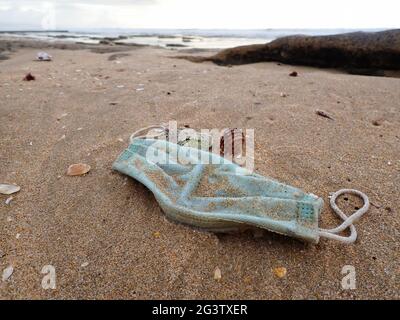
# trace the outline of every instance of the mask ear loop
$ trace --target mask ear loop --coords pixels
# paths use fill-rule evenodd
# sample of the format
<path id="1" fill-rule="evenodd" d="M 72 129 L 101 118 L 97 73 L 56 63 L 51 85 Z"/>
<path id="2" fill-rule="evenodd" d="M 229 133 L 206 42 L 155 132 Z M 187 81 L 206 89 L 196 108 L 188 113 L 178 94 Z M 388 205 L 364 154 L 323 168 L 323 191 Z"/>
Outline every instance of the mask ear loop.
<path id="1" fill-rule="evenodd" d="M 161 124 L 162 125 L 154 125 L 139 129 L 130 136 L 130 143 L 134 143 L 132 142 L 136 139 L 157 138 L 168 132 L 168 128 Z M 150 137 L 148 134 L 151 129 L 159 129 L 160 131 L 160 133 L 155 134 Z"/>
<path id="2" fill-rule="evenodd" d="M 131 142 L 132 144 L 135 139 L 148 139 L 146 138 L 156 139 L 160 137 L 164 134 L 167 133 L 168 135 L 169 131 L 168 127 L 164 124 L 159 124 L 161 125 L 153 125 L 146 127 L 140 129 L 134 132 L 130 137 L 130 144 Z M 207 138 L 208 140 L 212 140 L 212 135 L 208 135 L 200 133 L 200 140 L 202 136 L 203 137 Z M 155 134 L 149 135 L 149 131 L 154 129 L 158 129 L 160 131 L 156 133 Z M 178 128 L 178 131 L 186 129 L 187 128 Z"/>
<path id="3" fill-rule="evenodd" d="M 363 215 L 368 211 L 370 205 L 368 197 L 363 193 L 357 190 L 351 189 L 341 189 L 333 194 L 330 199 L 330 203 L 331 207 L 338 216 L 343 219 L 343 223 L 337 227 L 332 229 L 319 229 L 319 236 L 339 241 L 343 243 L 349 244 L 354 242 L 357 238 L 357 232 L 353 224 L 355 222 Z M 358 196 L 363 199 L 364 203 L 363 207 L 359 209 L 351 215 L 347 216 L 336 204 L 336 200 L 338 196 L 343 194 L 353 194 Z M 337 233 L 344 231 L 344 230 L 350 227 L 350 235 L 347 237 L 337 235 Z"/>

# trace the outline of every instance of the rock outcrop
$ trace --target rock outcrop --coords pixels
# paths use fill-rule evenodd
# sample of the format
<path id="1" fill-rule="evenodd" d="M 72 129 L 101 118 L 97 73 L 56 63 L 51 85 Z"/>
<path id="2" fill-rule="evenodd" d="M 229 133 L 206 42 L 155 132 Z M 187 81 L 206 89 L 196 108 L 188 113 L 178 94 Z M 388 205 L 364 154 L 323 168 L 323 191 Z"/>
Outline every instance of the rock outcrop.
<path id="1" fill-rule="evenodd" d="M 211 61 L 219 65 L 234 65 L 260 62 L 273 61 L 297 65 L 302 65 L 319 67 L 344 69 L 352 73 L 367 74 L 373 73 L 378 73 L 382 70 L 400 70 L 400 29 L 377 32 L 359 32 L 325 36 L 304 36 L 300 35 L 280 38 L 266 44 L 243 46 L 223 50 L 211 57 L 194 57 L 186 56 L 185 58 L 194 62 Z"/>

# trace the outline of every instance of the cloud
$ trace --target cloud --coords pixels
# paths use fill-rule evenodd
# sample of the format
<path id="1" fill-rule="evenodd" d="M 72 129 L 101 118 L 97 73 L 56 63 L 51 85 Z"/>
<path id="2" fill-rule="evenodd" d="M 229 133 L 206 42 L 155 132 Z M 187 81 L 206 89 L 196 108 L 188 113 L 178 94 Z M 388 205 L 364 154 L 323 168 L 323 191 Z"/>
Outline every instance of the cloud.
<path id="1" fill-rule="evenodd" d="M 0 8 L 0 28 L 4 30 L 17 29 L 44 29 L 69 28 L 73 27 L 78 28 L 109 27 L 111 26 L 122 27 L 124 22 L 119 21 L 118 16 L 124 16 L 128 11 L 134 18 L 135 12 L 147 7 L 157 6 L 158 0 L 115 0 L 111 1 L 103 0 L 59 0 L 55 1 L 43 0 L 21 0 L 7 1 L 1 1 Z"/>
<path id="2" fill-rule="evenodd" d="M 85 5 L 93 5 L 116 6 L 121 6 L 125 5 L 129 6 L 136 5 L 152 5 L 156 4 L 159 0 L 112 0 L 114 1 L 106 0 L 46 0 L 16 0 L 12 1 L 8 0 L 9 1 L 1 1 L 4 3 L 8 3 L 17 6 L 36 5 L 40 5 L 46 3 L 52 4 L 56 6 L 58 5 L 69 4 L 74 5 L 72 4 Z"/>
<path id="3" fill-rule="evenodd" d="M 1 0 L 0 7 L 0 29 L 13 29 L 42 28 L 53 25 L 60 29 L 107 28 L 219 28 L 223 29 L 234 28 L 262 29 L 267 28 L 389 28 L 400 27 L 398 16 L 400 9 L 400 2 L 396 0 L 383 0 L 367 2 L 363 0 L 338 0 L 327 2 L 319 0 L 282 0 L 278 1 L 256 0 L 237 1 L 225 0 L 73 0 Z"/>

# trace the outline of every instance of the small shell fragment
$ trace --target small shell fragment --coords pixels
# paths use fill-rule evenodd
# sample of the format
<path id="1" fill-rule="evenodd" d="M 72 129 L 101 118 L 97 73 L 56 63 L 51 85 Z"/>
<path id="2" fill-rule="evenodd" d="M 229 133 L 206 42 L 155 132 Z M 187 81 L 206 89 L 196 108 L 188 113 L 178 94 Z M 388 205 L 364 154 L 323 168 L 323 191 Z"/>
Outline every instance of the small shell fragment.
<path id="1" fill-rule="evenodd" d="M 220 268 L 218 267 L 216 267 L 214 271 L 214 279 L 218 281 L 222 278 L 222 274 Z"/>
<path id="2" fill-rule="evenodd" d="M 13 274 L 14 268 L 11 266 L 7 267 L 7 268 L 3 270 L 2 276 L 2 280 L 3 282 L 8 280 L 11 276 Z"/>
<path id="3" fill-rule="evenodd" d="M 13 197 L 11 196 L 7 198 L 5 202 L 6 205 L 10 205 L 10 204 L 13 199 Z"/>
<path id="4" fill-rule="evenodd" d="M 82 266 L 83 268 L 88 266 L 90 264 L 87 262 L 85 262 L 81 264 L 81 268 Z"/>
<path id="5" fill-rule="evenodd" d="M 278 267 L 273 270 L 273 271 L 275 275 L 279 278 L 281 278 L 285 277 L 287 273 L 287 269 L 284 267 Z"/>
<path id="6" fill-rule="evenodd" d="M 153 235 L 155 238 L 159 238 L 161 235 L 161 233 L 157 231 L 153 233 Z"/>
<path id="7" fill-rule="evenodd" d="M 67 175 L 70 176 L 76 176 L 83 175 L 89 172 L 91 168 L 90 165 L 80 163 L 78 164 L 74 164 L 70 165 L 67 171 Z"/>
<path id="8" fill-rule="evenodd" d="M 9 195 L 17 192 L 20 191 L 20 187 L 16 185 L 0 184 L 0 193 L 2 194 Z"/>
<path id="9" fill-rule="evenodd" d="M 315 113 L 320 116 L 331 120 L 334 120 L 329 114 L 324 111 L 320 110 L 316 110 Z"/>

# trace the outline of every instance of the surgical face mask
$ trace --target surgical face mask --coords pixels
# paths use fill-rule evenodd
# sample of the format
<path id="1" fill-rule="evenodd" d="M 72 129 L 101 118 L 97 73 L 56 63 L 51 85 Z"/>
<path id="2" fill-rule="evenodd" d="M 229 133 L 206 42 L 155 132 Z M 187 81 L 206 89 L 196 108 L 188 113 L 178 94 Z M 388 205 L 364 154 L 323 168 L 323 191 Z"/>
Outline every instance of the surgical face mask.
<path id="1" fill-rule="evenodd" d="M 164 140 L 139 137 L 133 139 L 128 147 L 113 164 L 114 169 L 139 181 L 151 191 L 167 217 L 174 221 L 215 232 L 227 232 L 254 227 L 261 228 L 312 243 L 318 243 L 321 236 L 347 243 L 356 241 L 357 234 L 353 223 L 369 209 L 369 199 L 361 192 L 350 189 L 341 190 L 331 196 L 330 203 L 332 208 L 344 222 L 337 228 L 326 230 L 318 228 L 318 219 L 323 207 L 323 200 L 316 195 L 308 194 L 297 188 L 289 186 L 272 179 L 251 172 L 213 153 L 172 143 Z M 336 205 L 336 198 L 343 193 L 353 193 L 364 199 L 364 206 L 348 218 Z M 351 232 L 347 238 L 337 234 L 349 228 Z"/>

